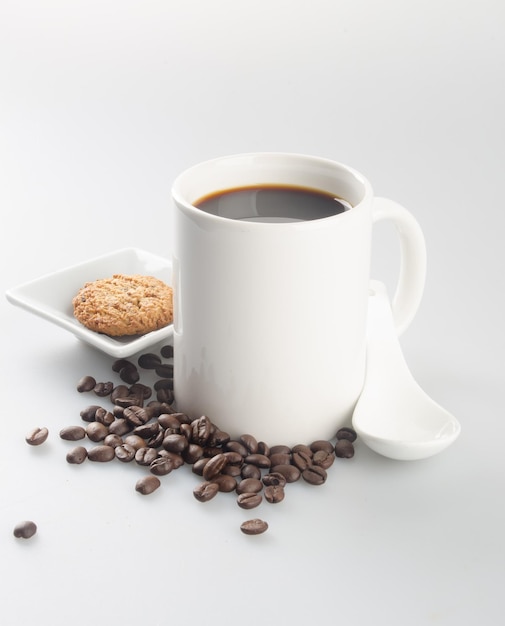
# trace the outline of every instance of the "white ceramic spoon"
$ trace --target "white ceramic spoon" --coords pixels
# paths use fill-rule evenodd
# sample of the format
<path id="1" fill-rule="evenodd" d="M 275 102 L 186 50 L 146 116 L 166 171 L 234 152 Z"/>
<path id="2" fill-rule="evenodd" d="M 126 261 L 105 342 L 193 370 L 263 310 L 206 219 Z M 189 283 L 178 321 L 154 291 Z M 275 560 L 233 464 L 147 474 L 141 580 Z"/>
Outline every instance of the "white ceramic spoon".
<path id="1" fill-rule="evenodd" d="M 359 437 L 374 451 L 389 458 L 401 460 L 415 460 L 430 457 L 442 451 L 456 439 L 460 432 L 460 424 L 454 417 L 430 398 L 415 381 L 405 361 L 394 325 L 391 307 L 385 286 L 377 281 L 372 281 L 369 300 L 367 347 L 367 365 L 364 386 L 353 413 L 352 423 Z"/>

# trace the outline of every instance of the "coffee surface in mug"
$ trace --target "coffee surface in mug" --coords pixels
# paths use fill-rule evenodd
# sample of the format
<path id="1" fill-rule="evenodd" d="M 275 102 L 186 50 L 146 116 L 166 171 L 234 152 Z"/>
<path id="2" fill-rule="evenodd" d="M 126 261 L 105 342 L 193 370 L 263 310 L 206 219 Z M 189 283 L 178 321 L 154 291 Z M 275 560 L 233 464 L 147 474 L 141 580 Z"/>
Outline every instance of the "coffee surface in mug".
<path id="1" fill-rule="evenodd" d="M 260 185 L 238 188 L 215 192 L 204 197 L 195 202 L 194 206 L 205 212 L 218 216 L 236 220 L 279 223 L 286 222 L 307 221 L 325 218 L 339 214 L 352 208 L 348 202 L 329 193 L 319 190 L 287 185 Z"/>

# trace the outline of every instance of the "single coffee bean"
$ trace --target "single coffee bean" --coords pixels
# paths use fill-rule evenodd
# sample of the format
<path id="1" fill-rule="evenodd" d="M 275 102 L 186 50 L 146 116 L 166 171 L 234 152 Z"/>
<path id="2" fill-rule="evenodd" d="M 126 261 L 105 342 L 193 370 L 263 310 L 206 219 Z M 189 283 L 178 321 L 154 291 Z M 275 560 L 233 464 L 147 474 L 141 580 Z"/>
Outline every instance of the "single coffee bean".
<path id="1" fill-rule="evenodd" d="M 203 454 L 203 448 L 197 444 L 190 443 L 186 449 L 181 453 L 185 463 L 192 464 L 197 462 L 198 460 L 202 458 Z"/>
<path id="2" fill-rule="evenodd" d="M 165 436 L 162 442 L 162 445 L 165 450 L 178 453 L 181 453 L 188 447 L 189 443 L 187 439 L 184 435 L 176 433 L 172 433 Z"/>
<path id="3" fill-rule="evenodd" d="M 284 487 L 287 481 L 284 475 L 278 472 L 271 472 L 266 474 L 262 477 L 262 481 L 265 486 L 279 486 Z"/>
<path id="4" fill-rule="evenodd" d="M 154 383 L 153 387 L 155 391 L 158 391 L 163 389 L 172 391 L 174 387 L 174 383 L 173 378 L 163 378 L 158 380 Z"/>
<path id="5" fill-rule="evenodd" d="M 298 481 L 301 475 L 300 470 L 296 466 L 285 464 L 281 464 L 272 467 L 272 472 L 282 474 L 286 480 L 287 483 L 292 483 Z"/>
<path id="6" fill-rule="evenodd" d="M 160 353 L 163 358 L 167 358 L 168 359 L 173 357 L 174 353 L 173 346 L 171 345 L 166 345 L 162 347 L 161 348 Z"/>
<path id="7" fill-rule="evenodd" d="M 168 459 L 172 462 L 173 468 L 175 470 L 184 465 L 184 460 L 181 454 L 176 453 L 168 451 L 163 449 L 158 451 L 158 456 Z"/>
<path id="8" fill-rule="evenodd" d="M 292 456 L 290 451 L 289 453 L 283 452 L 277 452 L 270 455 L 270 462 L 271 466 L 282 465 L 290 465 Z"/>
<path id="9" fill-rule="evenodd" d="M 154 448 L 148 447 L 143 447 L 136 450 L 135 455 L 135 460 L 139 465 L 144 466 L 148 466 L 158 457 L 158 453 Z"/>
<path id="10" fill-rule="evenodd" d="M 357 439 L 357 435 L 356 431 L 352 428 L 348 427 L 343 427 L 337 431 L 336 436 L 338 440 L 342 439 L 346 439 L 352 442 L 353 442 Z"/>
<path id="11" fill-rule="evenodd" d="M 113 448 L 123 444 L 123 438 L 116 434 L 111 434 L 109 433 L 105 438 L 103 441 L 104 445 L 107 445 Z"/>
<path id="12" fill-rule="evenodd" d="M 237 478 L 241 477 L 241 465 L 233 465 L 228 463 L 224 468 L 223 468 L 221 473 L 227 475 Z M 227 454 L 229 453 L 224 453 Z"/>
<path id="13" fill-rule="evenodd" d="M 300 451 L 293 452 L 292 461 L 293 465 L 294 465 L 302 472 L 312 464 L 312 455 L 308 455 L 305 451 L 300 450 Z"/>
<path id="14" fill-rule="evenodd" d="M 216 496 L 219 491 L 219 485 L 215 482 L 205 481 L 194 487 L 193 494 L 196 499 L 201 502 L 207 502 Z"/>
<path id="15" fill-rule="evenodd" d="M 94 377 L 88 375 L 83 377 L 78 381 L 77 386 L 77 390 L 79 393 L 92 391 L 95 387 L 96 381 Z"/>
<path id="16" fill-rule="evenodd" d="M 259 519 L 252 519 L 246 521 L 241 524 L 240 528 L 243 533 L 247 535 L 258 535 L 264 533 L 268 528 L 268 524 L 266 521 Z"/>
<path id="17" fill-rule="evenodd" d="M 115 449 L 109 446 L 101 444 L 92 448 L 88 452 L 88 460 L 96 462 L 107 462 L 112 461 L 115 457 Z"/>
<path id="18" fill-rule="evenodd" d="M 64 440 L 71 441 L 75 441 L 84 439 L 86 435 L 86 430 L 81 426 L 70 426 L 62 429 L 59 434 L 60 438 Z"/>
<path id="19" fill-rule="evenodd" d="M 169 404 L 169 405 L 173 403 L 175 398 L 173 390 L 166 388 L 161 388 L 156 391 L 156 397 L 159 402 Z"/>
<path id="20" fill-rule="evenodd" d="M 143 495 L 148 495 L 152 493 L 161 486 L 161 482 L 156 476 L 152 475 L 148 475 L 143 477 L 138 480 L 135 486 L 135 490 L 139 493 Z"/>
<path id="21" fill-rule="evenodd" d="M 149 467 L 151 473 L 157 476 L 161 476 L 169 474 L 174 468 L 174 464 L 172 460 L 168 457 L 159 455 L 156 459 L 154 459 L 151 463 Z"/>
<path id="22" fill-rule="evenodd" d="M 203 476 L 203 471 L 206 464 L 210 461 L 210 457 L 203 457 L 199 459 L 192 465 L 192 472 L 198 475 Z"/>
<path id="23" fill-rule="evenodd" d="M 103 424 L 99 422 L 93 422 L 88 424 L 86 428 L 86 435 L 91 441 L 96 442 L 103 441 L 109 433 L 109 428 Z"/>
<path id="24" fill-rule="evenodd" d="M 25 440 L 28 444 L 34 446 L 38 446 L 42 444 L 47 440 L 49 432 L 46 427 L 36 427 L 27 433 Z"/>
<path id="25" fill-rule="evenodd" d="M 209 438 L 208 444 L 212 446 L 223 447 L 230 439 L 230 434 L 226 432 L 219 429 L 216 429 Z"/>
<path id="26" fill-rule="evenodd" d="M 128 387 L 125 385 L 118 385 L 116 386 L 115 386 L 110 395 L 110 399 L 114 404 L 118 398 L 120 398 L 128 396 Z"/>
<path id="27" fill-rule="evenodd" d="M 160 429 L 158 433 L 150 437 L 146 438 L 146 444 L 150 447 L 155 448 L 159 448 L 162 444 L 163 439 L 164 437 L 164 433 L 162 429 Z"/>
<path id="28" fill-rule="evenodd" d="M 192 435 L 192 442 L 203 446 L 206 444 L 211 432 L 212 424 L 207 416 L 202 416 L 196 419 L 191 423 Z"/>
<path id="29" fill-rule="evenodd" d="M 152 395 L 152 388 L 142 383 L 138 382 L 130 386 L 128 391 L 130 396 L 136 396 L 145 400 L 149 399 Z"/>
<path id="30" fill-rule="evenodd" d="M 119 373 L 123 368 L 127 367 L 131 367 L 135 368 L 135 364 L 127 359 L 121 358 L 113 362 L 112 366 L 112 370 L 117 373 Z"/>
<path id="31" fill-rule="evenodd" d="M 145 440 L 141 437 L 135 434 L 129 434 L 131 435 L 127 435 L 124 439 L 124 442 L 132 446 L 135 450 L 135 451 L 141 448 L 146 446 L 146 444 Z"/>
<path id="32" fill-rule="evenodd" d="M 234 452 L 238 454 L 244 459 L 248 454 L 248 450 L 245 445 L 243 445 L 240 441 L 234 440 L 229 440 L 223 447 L 224 450 L 228 452 Z"/>
<path id="33" fill-rule="evenodd" d="M 95 413 L 95 421 L 105 425 L 106 426 L 110 426 L 115 419 L 115 417 L 113 413 L 109 411 L 102 407 L 98 407 Z"/>
<path id="34" fill-rule="evenodd" d="M 313 453 L 319 450 L 324 450 L 330 453 L 334 451 L 334 447 L 332 443 L 330 441 L 326 440 L 316 440 L 310 444 L 310 449 L 311 449 Z"/>
<path id="35" fill-rule="evenodd" d="M 237 496 L 237 503 L 239 507 L 248 510 L 255 508 L 260 505 L 263 499 L 262 495 L 259 493 L 244 492 Z"/>
<path id="36" fill-rule="evenodd" d="M 152 353 L 146 353 L 141 355 L 140 355 L 137 362 L 140 367 L 144 369 L 156 369 L 154 368 L 162 363 L 161 359 L 159 355 Z"/>
<path id="37" fill-rule="evenodd" d="M 122 436 L 132 431 L 132 427 L 128 421 L 124 418 L 117 418 L 110 424 L 109 429 L 109 433 L 114 434 Z"/>
<path id="38" fill-rule="evenodd" d="M 258 451 L 258 442 L 254 436 L 249 434 L 244 434 L 239 437 L 239 441 L 245 446 L 249 454 L 256 454 Z"/>
<path id="39" fill-rule="evenodd" d="M 222 471 L 227 464 L 227 458 L 224 453 L 220 453 L 210 458 L 208 462 L 203 469 L 203 478 L 208 481 L 209 481 L 222 472 Z"/>
<path id="40" fill-rule="evenodd" d="M 259 493 L 263 488 L 263 484 L 261 480 L 254 478 L 247 478 L 240 481 L 237 486 L 236 490 L 238 494 L 249 493 Z"/>
<path id="41" fill-rule="evenodd" d="M 87 422 L 91 422 L 95 421 L 95 415 L 97 410 L 101 408 L 99 405 L 91 405 L 80 411 L 80 416 L 82 420 Z"/>
<path id="42" fill-rule="evenodd" d="M 157 364 L 154 369 L 157 375 L 161 378 L 163 378 L 168 379 L 173 378 L 174 366 L 170 364 Z"/>
<path id="43" fill-rule="evenodd" d="M 307 482 L 312 485 L 321 485 L 325 482 L 327 478 L 327 474 L 325 469 L 320 466 L 316 466 L 314 465 L 303 470 L 302 474 L 302 478 Z"/>
<path id="44" fill-rule="evenodd" d="M 255 465 L 260 468 L 270 468 L 271 464 L 271 460 L 268 456 L 261 454 L 257 453 L 253 453 L 246 456 L 243 462 L 250 464 Z"/>
<path id="45" fill-rule="evenodd" d="M 160 432 L 160 426 L 158 422 L 151 422 L 138 426 L 133 429 L 133 434 L 145 439 L 155 436 Z"/>
<path id="46" fill-rule="evenodd" d="M 236 490 L 237 484 L 237 480 L 232 476 L 224 474 L 220 474 L 213 477 L 211 481 L 215 483 L 219 486 L 219 491 L 225 493 L 230 493 Z"/>
<path id="47" fill-rule="evenodd" d="M 159 425 L 163 428 L 170 428 L 176 431 L 180 431 L 181 422 L 178 418 L 178 413 L 167 414 L 169 413 L 165 413 L 159 415 L 157 419 Z"/>
<path id="48" fill-rule="evenodd" d="M 312 464 L 322 467 L 327 470 L 334 463 L 335 457 L 334 453 L 329 453 L 324 450 L 319 450 L 314 453 L 312 460 Z"/>
<path id="49" fill-rule="evenodd" d="M 130 462 L 134 460 L 136 452 L 135 448 L 127 443 L 122 444 L 114 448 L 114 452 L 117 459 L 122 462 Z"/>
<path id="50" fill-rule="evenodd" d="M 258 466 L 246 463 L 241 467 L 241 477 L 244 479 L 248 478 L 261 479 L 261 471 Z"/>
<path id="51" fill-rule="evenodd" d="M 119 376 L 123 382 L 131 385 L 139 381 L 140 377 L 138 370 L 134 364 L 130 364 L 123 367 L 119 372 Z"/>
<path id="52" fill-rule="evenodd" d="M 335 447 L 335 455 L 339 458 L 352 458 L 354 455 L 354 445 L 350 440 L 346 439 L 341 439 L 336 442 Z"/>
<path id="53" fill-rule="evenodd" d="M 264 496 L 268 503 L 279 503 L 284 499 L 285 495 L 285 491 L 283 486 L 277 485 L 270 485 L 265 488 L 264 492 Z"/>
<path id="54" fill-rule="evenodd" d="M 257 452 L 260 454 L 264 454 L 264 455 L 269 457 L 271 453 L 270 447 L 264 442 L 259 440 L 258 444 L 258 448 Z"/>
<path id="55" fill-rule="evenodd" d="M 33 521 L 27 520 L 19 523 L 14 527 L 13 533 L 16 538 L 28 539 L 35 535 L 37 531 L 37 525 Z"/>
<path id="56" fill-rule="evenodd" d="M 132 427 L 136 427 L 145 424 L 149 421 L 150 417 L 147 411 L 143 407 L 137 406 L 131 406 L 124 409 L 124 418 L 129 422 Z"/>
<path id="57" fill-rule="evenodd" d="M 243 464 L 244 458 L 240 453 L 233 451 L 227 451 L 223 453 L 226 456 L 227 460 L 227 464 L 230 465 L 240 466 Z"/>
<path id="58" fill-rule="evenodd" d="M 104 397 L 109 396 L 112 392 L 114 385 L 110 380 L 106 382 L 97 382 L 93 390 L 96 395 L 100 397 Z"/>
<path id="59" fill-rule="evenodd" d="M 292 453 L 301 452 L 311 457 L 313 454 L 313 452 L 309 446 L 305 444 L 296 444 L 292 449 Z"/>
<path id="60" fill-rule="evenodd" d="M 141 406 L 143 402 L 143 398 L 137 395 L 133 395 L 125 394 L 124 396 L 116 397 L 115 402 L 116 406 L 113 412 L 116 412 L 116 407 L 123 408 L 121 409 L 127 408 L 133 406 Z"/>
<path id="61" fill-rule="evenodd" d="M 66 458 L 67 462 L 71 464 L 79 464 L 83 463 L 86 459 L 88 455 L 87 449 L 82 446 L 77 446 L 71 450 L 67 453 Z"/>
<path id="62" fill-rule="evenodd" d="M 291 448 L 285 445 L 277 445 L 270 447 L 270 455 L 279 454 L 277 453 L 284 454 L 290 454 L 291 452 Z"/>

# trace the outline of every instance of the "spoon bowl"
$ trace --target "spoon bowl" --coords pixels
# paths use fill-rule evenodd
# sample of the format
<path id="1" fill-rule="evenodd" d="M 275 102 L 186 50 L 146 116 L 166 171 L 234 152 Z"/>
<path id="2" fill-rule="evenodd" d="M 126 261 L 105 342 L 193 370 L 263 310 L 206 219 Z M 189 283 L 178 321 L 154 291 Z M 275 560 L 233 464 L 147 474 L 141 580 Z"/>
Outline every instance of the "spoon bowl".
<path id="1" fill-rule="evenodd" d="M 385 286 L 377 281 L 372 281 L 369 302 L 367 346 L 367 367 L 363 389 L 353 413 L 352 424 L 357 433 L 367 446 L 383 456 L 399 460 L 416 460 L 430 457 L 442 451 L 455 441 L 460 432 L 460 424 L 451 414 L 429 397 L 414 379 L 405 361 L 394 325 L 391 307 Z"/>

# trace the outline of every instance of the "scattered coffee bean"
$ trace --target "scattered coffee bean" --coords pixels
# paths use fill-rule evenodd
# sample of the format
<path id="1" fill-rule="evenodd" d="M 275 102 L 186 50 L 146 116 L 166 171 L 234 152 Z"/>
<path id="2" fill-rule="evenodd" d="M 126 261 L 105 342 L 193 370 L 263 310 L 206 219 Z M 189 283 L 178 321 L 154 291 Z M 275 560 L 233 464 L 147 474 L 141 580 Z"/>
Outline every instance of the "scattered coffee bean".
<path id="1" fill-rule="evenodd" d="M 241 476 L 243 479 L 250 478 L 261 479 L 261 470 L 258 466 L 248 463 L 244 463 L 241 468 Z"/>
<path id="2" fill-rule="evenodd" d="M 216 496 L 219 491 L 219 487 L 218 483 L 209 481 L 205 481 L 194 487 L 193 494 L 196 499 L 201 502 L 207 502 Z"/>
<path id="3" fill-rule="evenodd" d="M 256 439 L 253 435 L 248 434 L 244 434 L 239 437 L 239 441 L 245 446 L 249 454 L 256 454 L 258 451 L 258 443 Z"/>
<path id="4" fill-rule="evenodd" d="M 162 363 L 161 358 L 157 354 L 151 353 L 147 353 L 140 355 L 137 362 L 140 367 L 144 369 L 154 369 Z"/>
<path id="5" fill-rule="evenodd" d="M 261 519 L 256 518 L 256 519 L 247 520 L 241 524 L 240 528 L 243 533 L 247 535 L 258 535 L 264 533 L 268 528 L 268 523 Z"/>
<path id="6" fill-rule="evenodd" d="M 302 472 L 309 467 L 312 463 L 312 454 L 308 455 L 305 451 L 301 450 L 293 453 L 292 459 L 292 463 Z"/>
<path id="7" fill-rule="evenodd" d="M 341 439 L 336 442 L 335 447 L 335 455 L 339 458 L 352 458 L 354 455 L 354 445 L 350 440 L 346 439 Z"/>
<path id="8" fill-rule="evenodd" d="M 333 443 L 332 445 L 331 441 L 325 440 L 319 440 L 312 442 L 309 447 L 312 452 L 315 452 L 319 450 L 324 450 L 330 453 L 333 452 L 334 448 Z"/>
<path id="9" fill-rule="evenodd" d="M 202 474 L 204 479 L 208 481 L 212 479 L 222 472 L 222 471 L 227 464 L 227 457 L 223 453 L 219 453 L 209 459 L 209 462 L 204 466 Z"/>
<path id="10" fill-rule="evenodd" d="M 255 508 L 261 504 L 263 497 L 260 493 L 255 493 L 245 492 L 237 495 L 237 503 L 239 507 L 249 510 Z"/>
<path id="11" fill-rule="evenodd" d="M 334 453 L 330 453 L 325 450 L 319 450 L 314 453 L 312 460 L 312 464 L 322 467 L 326 470 L 332 465 L 335 459 Z"/>
<path id="12" fill-rule="evenodd" d="M 220 492 L 230 493 L 235 491 L 237 486 L 237 480 L 232 476 L 224 474 L 220 474 L 212 478 L 212 482 L 218 485 Z"/>
<path id="13" fill-rule="evenodd" d="M 346 439 L 352 442 L 353 442 L 357 439 L 357 435 L 356 431 L 352 428 L 348 427 L 343 427 L 337 431 L 336 436 L 337 440 Z"/>
<path id="14" fill-rule="evenodd" d="M 77 441 L 85 438 L 86 434 L 86 430 L 81 426 L 71 426 L 64 428 L 60 431 L 59 435 L 61 439 L 69 441 Z"/>
<path id="15" fill-rule="evenodd" d="M 279 486 L 284 487 L 287 483 L 286 479 L 284 475 L 278 472 L 273 472 L 266 474 L 262 477 L 262 481 L 265 486 Z"/>
<path id="16" fill-rule="evenodd" d="M 265 500 L 270 503 L 279 503 L 284 499 L 285 495 L 285 491 L 283 486 L 279 485 L 270 485 L 265 488 L 264 493 Z"/>
<path id="17" fill-rule="evenodd" d="M 115 457 L 115 449 L 109 446 L 101 444 L 92 448 L 88 452 L 88 460 L 96 462 L 108 462 L 112 461 Z"/>
<path id="18" fill-rule="evenodd" d="M 96 379 L 93 377 L 88 375 L 83 377 L 78 381 L 77 386 L 77 390 L 79 393 L 92 391 L 95 387 L 96 383 Z"/>
<path id="19" fill-rule="evenodd" d="M 244 460 L 244 462 L 253 465 L 255 465 L 260 468 L 269 468 L 271 465 L 271 460 L 265 455 L 257 453 L 253 453 L 247 455 Z"/>
<path id="20" fill-rule="evenodd" d="M 124 444 L 119 445 L 114 448 L 114 452 L 115 456 L 119 461 L 124 462 L 130 462 L 134 460 L 136 452 L 135 448 L 127 443 L 122 443 Z"/>
<path id="21" fill-rule="evenodd" d="M 133 447 L 135 451 L 146 446 L 146 444 L 145 439 L 135 434 L 129 434 L 131 435 L 127 435 L 124 439 L 124 443 L 125 443 Z"/>
<path id="22" fill-rule="evenodd" d="M 236 490 L 238 494 L 249 493 L 257 493 L 263 490 L 263 484 L 261 480 L 254 478 L 247 478 L 240 481 L 238 485 Z"/>
<path id="23" fill-rule="evenodd" d="M 115 419 L 115 415 L 111 412 L 102 407 L 98 407 L 95 413 L 95 421 L 100 423 L 106 426 L 110 426 Z"/>
<path id="24" fill-rule="evenodd" d="M 123 443 L 123 438 L 118 435 L 109 433 L 105 438 L 103 441 L 104 445 L 107 445 L 113 448 L 115 448 Z"/>
<path id="25" fill-rule="evenodd" d="M 161 476 L 169 474 L 174 468 L 173 460 L 169 457 L 165 456 L 159 456 L 152 461 L 149 467 L 151 473 L 157 476 Z"/>
<path id="26" fill-rule="evenodd" d="M 32 537 L 36 534 L 37 530 L 37 525 L 32 521 L 27 520 L 19 523 L 14 527 L 13 533 L 16 538 L 28 539 Z"/>
<path id="27" fill-rule="evenodd" d="M 91 422 L 95 421 L 95 415 L 97 410 L 101 408 L 103 408 L 98 405 L 91 405 L 80 411 L 80 416 L 82 420 L 87 422 Z"/>
<path id="28" fill-rule="evenodd" d="M 140 377 L 139 373 L 135 365 L 130 363 L 120 369 L 119 374 L 120 378 L 124 382 L 128 384 L 133 384 L 139 381 Z"/>
<path id="29" fill-rule="evenodd" d="M 153 448 L 147 447 L 143 447 L 136 450 L 135 455 L 135 460 L 139 465 L 144 466 L 150 466 L 153 461 L 158 457 L 157 451 Z"/>
<path id="30" fill-rule="evenodd" d="M 112 382 L 108 381 L 109 382 L 97 382 L 93 390 L 96 395 L 100 397 L 104 397 L 109 396 L 112 392 L 114 386 Z"/>
<path id="31" fill-rule="evenodd" d="M 308 483 L 312 485 L 321 485 L 326 482 L 327 477 L 327 473 L 325 469 L 320 466 L 313 465 L 305 469 L 301 474 L 303 479 Z"/>
<path id="32" fill-rule="evenodd" d="M 92 441 L 95 442 L 103 441 L 109 433 L 109 428 L 103 424 L 99 422 L 91 422 L 85 429 L 87 437 Z"/>
<path id="33" fill-rule="evenodd" d="M 42 444 L 47 440 L 49 433 L 47 427 L 37 427 L 28 432 L 26 436 L 25 435 L 25 440 L 29 445 L 34 446 L 38 446 Z"/>
<path id="34" fill-rule="evenodd" d="M 274 473 L 279 473 L 283 475 L 287 483 L 291 483 L 295 482 L 300 479 L 301 474 L 300 470 L 296 466 L 285 464 L 280 464 L 271 468 Z"/>
<path id="35" fill-rule="evenodd" d="M 135 486 L 135 490 L 139 493 L 143 495 L 148 495 L 152 493 L 161 486 L 161 482 L 156 476 L 152 475 L 148 475 L 143 477 L 138 480 Z"/>
<path id="36" fill-rule="evenodd" d="M 77 446 L 71 450 L 67 453 L 66 458 L 67 462 L 71 464 L 82 464 L 86 459 L 88 455 L 87 449 L 82 446 Z"/>

